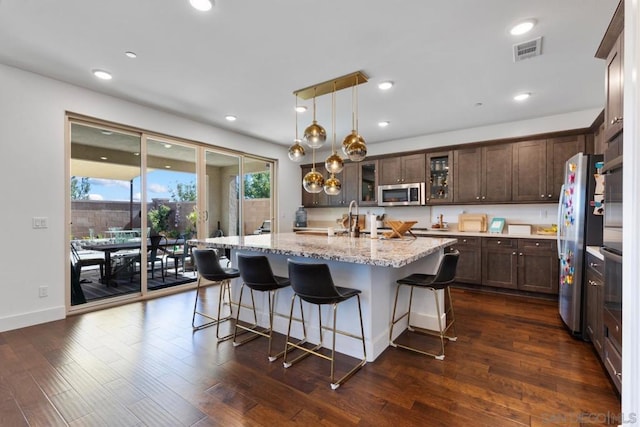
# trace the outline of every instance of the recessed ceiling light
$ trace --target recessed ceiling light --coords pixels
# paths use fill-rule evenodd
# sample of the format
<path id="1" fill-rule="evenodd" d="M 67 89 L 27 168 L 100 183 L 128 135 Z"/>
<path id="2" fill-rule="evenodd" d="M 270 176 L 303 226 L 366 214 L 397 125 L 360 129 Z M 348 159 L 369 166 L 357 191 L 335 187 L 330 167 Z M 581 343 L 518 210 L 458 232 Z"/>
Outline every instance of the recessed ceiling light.
<path id="1" fill-rule="evenodd" d="M 514 96 L 513 99 L 517 101 L 523 101 L 527 99 L 531 96 L 531 93 L 521 93 Z"/>
<path id="2" fill-rule="evenodd" d="M 141 154 L 138 152 L 134 152 L 133 154 L 134 156 L 138 156 Z"/>
<path id="3" fill-rule="evenodd" d="M 96 69 L 92 71 L 93 75 L 98 78 L 104 80 L 110 80 L 112 79 L 112 75 L 108 72 L 103 70 Z"/>
<path id="4" fill-rule="evenodd" d="M 528 32 L 535 26 L 536 22 L 534 19 L 530 19 L 521 22 L 517 24 L 511 28 L 510 33 L 513 35 L 520 35 L 524 34 Z"/>
<path id="5" fill-rule="evenodd" d="M 237 117 L 233 115 L 229 115 L 225 116 L 226 117 L 224 118 L 228 121 L 232 122 L 237 120 Z"/>
<path id="6" fill-rule="evenodd" d="M 213 1 L 209 0 L 189 0 L 192 7 L 200 11 L 207 11 L 211 9 L 213 5 Z"/>
<path id="7" fill-rule="evenodd" d="M 171 148 L 172 146 L 171 144 L 167 143 L 165 143 L 164 146 L 166 148 Z"/>
<path id="8" fill-rule="evenodd" d="M 171 169 L 171 166 L 169 165 L 165 165 L 166 170 L 167 169 Z"/>
<path id="9" fill-rule="evenodd" d="M 127 51 L 126 53 L 125 51 L 125 55 L 129 58 L 133 58 L 132 59 L 137 57 L 137 54 L 136 53 L 131 51 Z"/>
<path id="10" fill-rule="evenodd" d="M 107 160 L 108 158 L 109 157 L 101 156 L 100 159 L 103 160 Z"/>
<path id="11" fill-rule="evenodd" d="M 104 135 L 112 135 L 112 131 L 103 130 L 99 131 Z"/>
<path id="12" fill-rule="evenodd" d="M 390 122 L 388 121 L 380 121 L 379 123 L 378 121 L 378 126 L 381 127 L 385 127 L 389 126 Z"/>
<path id="13" fill-rule="evenodd" d="M 296 106 L 295 109 L 298 113 L 303 113 L 307 111 L 307 107 L 305 106 Z"/>
<path id="14" fill-rule="evenodd" d="M 481 102 L 477 102 L 473 105 L 476 107 L 480 107 L 483 106 L 483 103 Z"/>
<path id="15" fill-rule="evenodd" d="M 392 81 L 385 81 L 378 84 L 378 88 L 382 90 L 387 90 L 391 88 L 394 84 Z"/>

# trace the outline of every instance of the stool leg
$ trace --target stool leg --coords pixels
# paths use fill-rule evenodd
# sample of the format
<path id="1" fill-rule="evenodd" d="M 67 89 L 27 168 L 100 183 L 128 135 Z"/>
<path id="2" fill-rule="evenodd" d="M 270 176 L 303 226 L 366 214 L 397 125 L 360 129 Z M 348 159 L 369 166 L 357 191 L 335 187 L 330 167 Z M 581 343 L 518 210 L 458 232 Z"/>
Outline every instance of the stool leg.
<path id="1" fill-rule="evenodd" d="M 449 341 L 456 341 L 457 339 L 457 333 L 455 327 L 455 318 L 453 304 L 450 291 L 451 287 L 449 285 L 447 288 L 447 293 L 449 300 L 449 309 L 447 312 L 447 320 L 449 311 L 451 314 L 451 322 L 447 321 L 448 325 L 445 329 L 445 333 L 450 328 L 454 329 L 453 330 L 453 336 L 451 336 L 445 335 Z"/>
<path id="2" fill-rule="evenodd" d="M 444 355 L 444 338 L 445 330 L 443 329 L 441 315 L 440 305 L 438 299 L 438 294 L 436 289 L 430 287 L 430 289 L 434 296 L 436 309 L 439 331 L 439 335 L 441 346 L 441 351 L 440 355 L 433 356 L 439 360 L 443 360 L 445 356 Z"/>
<path id="3" fill-rule="evenodd" d="M 396 319 L 396 315 L 398 299 L 400 289 L 404 284 L 398 284 L 396 291 L 393 311 L 389 337 L 390 345 L 396 347 L 397 346 L 393 337 L 393 329 L 396 323 L 403 319 L 405 317 L 409 315 L 410 309 L 406 313 Z M 413 289 L 413 287 L 410 288 Z"/>
<path id="4" fill-rule="evenodd" d="M 233 338 L 233 333 L 230 333 L 222 337 L 219 334 L 219 327 L 221 322 L 232 319 L 233 315 L 231 295 L 230 286 L 230 280 L 226 278 L 222 283 L 219 296 L 218 305 L 218 312 L 216 324 L 216 333 L 217 341 L 220 342 Z M 222 319 L 221 316 L 222 304 L 224 297 L 224 293 L 226 290 L 229 300 L 229 304 L 230 314 Z"/>
<path id="5" fill-rule="evenodd" d="M 357 299 L 359 312 L 361 331 L 361 336 L 359 337 L 349 334 L 345 334 L 353 338 L 357 338 L 361 339 L 363 346 L 363 359 L 348 372 L 337 381 L 334 380 L 334 371 L 335 349 L 336 322 L 337 304 L 334 304 L 334 322 L 333 326 L 334 336 L 332 351 L 331 366 L 332 371 L 331 374 L 331 387 L 334 391 L 342 384 L 357 372 L 360 368 L 366 364 L 366 346 L 364 336 L 364 331 L 361 307 L 360 295 L 356 295 Z"/>
<path id="6" fill-rule="evenodd" d="M 407 320 L 408 324 L 407 329 L 410 331 L 414 331 L 414 329 L 411 325 L 410 317 L 411 313 L 412 304 L 413 298 L 414 286 L 410 286 L 409 306 L 408 309 L 407 316 Z"/>
<path id="7" fill-rule="evenodd" d="M 297 342 L 290 342 L 290 335 L 291 325 L 293 318 L 293 310 L 294 300 L 297 295 L 294 293 L 292 299 L 289 324 L 285 346 L 283 365 L 286 369 L 294 364 L 312 354 L 317 354 L 316 351 L 322 347 L 322 327 L 320 326 L 320 343 L 312 348 L 303 347 L 303 345 L 306 341 L 307 336 L 304 318 L 304 313 L 302 305 L 302 301 L 299 297 L 301 314 L 301 320 L 303 328 L 303 339 Z M 298 349 L 304 352 L 291 361 L 287 361 L 287 356 L 290 347 Z M 320 320 L 320 324 L 321 326 L 321 318 Z"/>
<path id="8" fill-rule="evenodd" d="M 223 318 L 221 318 L 221 303 L 225 289 L 226 289 L 229 294 L 229 300 L 230 298 L 230 293 L 229 280 L 218 282 L 220 287 L 220 295 L 217 315 L 214 317 L 203 312 L 197 310 L 197 307 L 199 299 L 199 294 L 202 287 L 201 284 L 201 277 L 198 277 L 196 291 L 192 321 L 192 328 L 195 330 L 199 330 L 211 326 L 216 325 L 217 329 L 216 333 L 218 337 L 219 323 L 232 319 L 232 309 L 230 315 Z M 195 322 L 196 314 L 210 320 L 210 321 L 197 325 Z M 229 335 L 230 338 L 233 335 Z"/>

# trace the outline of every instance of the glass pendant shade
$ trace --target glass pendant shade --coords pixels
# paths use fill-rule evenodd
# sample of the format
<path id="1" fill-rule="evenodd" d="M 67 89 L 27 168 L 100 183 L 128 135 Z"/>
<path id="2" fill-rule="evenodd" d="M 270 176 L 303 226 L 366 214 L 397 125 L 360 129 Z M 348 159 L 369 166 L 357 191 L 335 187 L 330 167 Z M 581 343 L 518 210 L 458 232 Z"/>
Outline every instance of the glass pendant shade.
<path id="1" fill-rule="evenodd" d="M 324 190 L 327 195 L 338 195 L 341 191 L 341 183 L 339 179 L 335 178 L 334 174 L 332 173 L 330 177 L 325 181 L 324 186 Z"/>
<path id="2" fill-rule="evenodd" d="M 304 132 L 304 137 L 305 141 L 309 147 L 314 149 L 319 148 L 323 145 L 326 140 L 326 130 L 321 126 L 314 120 L 311 125 L 306 128 Z"/>
<path id="3" fill-rule="evenodd" d="M 341 156 L 334 151 L 325 161 L 325 167 L 328 172 L 332 174 L 339 173 L 343 170 L 344 166 L 344 162 Z"/>
<path id="4" fill-rule="evenodd" d="M 359 139 L 351 143 L 347 148 L 347 155 L 350 160 L 355 162 L 359 162 L 365 159 L 367 152 L 367 148 L 362 137 L 359 137 Z"/>
<path id="5" fill-rule="evenodd" d="M 305 156 L 305 152 L 304 147 L 299 143 L 302 142 L 298 139 L 294 140 L 294 144 L 289 147 L 288 154 L 289 159 L 295 162 L 300 162 Z"/>
<path id="6" fill-rule="evenodd" d="M 345 155 L 345 156 L 349 156 L 348 152 L 348 148 L 351 144 L 355 142 L 359 142 L 364 145 L 365 143 L 364 139 L 358 134 L 356 130 L 352 130 L 352 132 L 344 138 L 342 145 L 342 150 Z"/>
<path id="7" fill-rule="evenodd" d="M 310 193 L 317 193 L 322 192 L 324 184 L 324 178 L 321 173 L 317 172 L 314 168 L 304 176 L 303 181 L 303 186 L 305 190 Z"/>

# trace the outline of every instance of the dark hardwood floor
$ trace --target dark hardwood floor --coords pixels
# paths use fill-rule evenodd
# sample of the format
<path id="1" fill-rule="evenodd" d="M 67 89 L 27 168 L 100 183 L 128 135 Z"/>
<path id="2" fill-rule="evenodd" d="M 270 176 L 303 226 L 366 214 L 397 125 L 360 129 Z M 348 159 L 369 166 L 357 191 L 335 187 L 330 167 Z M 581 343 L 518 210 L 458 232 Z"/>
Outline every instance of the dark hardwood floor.
<path id="1" fill-rule="evenodd" d="M 190 325 L 194 291 L 76 316 L 55 322 L 0 334 L 0 425 L 5 426 L 144 426 L 237 426 L 323 425 L 398 426 L 486 426 L 610 424 L 616 424 L 621 405 L 590 344 L 570 337 L 560 322 L 554 302 L 456 289 L 453 293 L 458 340 L 448 344 L 444 361 L 389 347 L 374 363 L 369 363 L 337 390 L 330 390 L 328 362 L 311 357 L 285 370 L 280 359 L 272 364 L 266 360 L 266 339 L 258 339 L 235 349 L 230 341 L 216 344 L 213 327 L 193 333 Z M 215 287 L 207 289 L 209 304 L 213 304 Z"/>

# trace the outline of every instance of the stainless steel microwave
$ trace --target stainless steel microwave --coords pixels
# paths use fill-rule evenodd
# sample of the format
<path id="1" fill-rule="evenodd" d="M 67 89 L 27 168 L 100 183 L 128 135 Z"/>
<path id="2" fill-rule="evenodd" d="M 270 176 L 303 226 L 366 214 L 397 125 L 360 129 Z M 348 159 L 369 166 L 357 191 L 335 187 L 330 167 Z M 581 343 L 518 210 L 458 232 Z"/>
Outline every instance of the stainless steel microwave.
<path id="1" fill-rule="evenodd" d="M 425 205 L 425 182 L 413 183 L 402 184 L 384 185 L 378 186 L 378 206 L 402 206 Z"/>

